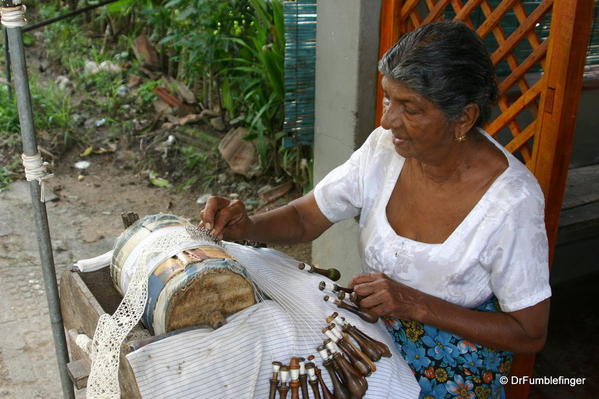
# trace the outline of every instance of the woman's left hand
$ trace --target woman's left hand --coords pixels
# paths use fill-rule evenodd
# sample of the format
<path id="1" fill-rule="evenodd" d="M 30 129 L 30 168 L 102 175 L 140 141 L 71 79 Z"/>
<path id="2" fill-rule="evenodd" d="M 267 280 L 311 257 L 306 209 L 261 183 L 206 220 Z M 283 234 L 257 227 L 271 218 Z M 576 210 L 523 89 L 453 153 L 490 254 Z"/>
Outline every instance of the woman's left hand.
<path id="1" fill-rule="evenodd" d="M 361 274 L 354 277 L 349 283 L 349 287 L 354 289 L 354 292 L 362 298 L 359 302 L 359 307 L 370 311 L 379 316 L 391 316 L 407 320 L 420 320 L 425 308 L 424 303 L 426 295 L 417 290 L 395 281 L 383 273 L 374 273 L 372 274 Z"/>

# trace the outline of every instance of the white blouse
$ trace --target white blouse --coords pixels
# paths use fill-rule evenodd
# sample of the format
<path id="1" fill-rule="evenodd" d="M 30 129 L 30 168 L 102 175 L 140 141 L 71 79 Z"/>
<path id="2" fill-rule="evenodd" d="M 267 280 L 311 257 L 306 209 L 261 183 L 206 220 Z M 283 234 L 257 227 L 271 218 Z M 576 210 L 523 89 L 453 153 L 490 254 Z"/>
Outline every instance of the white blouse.
<path id="1" fill-rule="evenodd" d="M 315 198 L 322 213 L 333 223 L 359 215 L 360 247 L 364 273 L 382 272 L 393 279 L 423 292 L 467 308 L 477 307 L 494 295 L 498 298 L 501 309 L 506 312 L 512 312 L 534 305 L 551 296 L 548 265 L 548 246 L 544 220 L 544 197 L 536 179 L 524 165 L 485 132 L 480 131 L 503 152 L 508 160 L 509 166 L 491 185 L 477 204 L 446 240 L 440 244 L 432 244 L 415 241 L 398 235 L 389 224 L 386 215 L 386 207 L 405 160 L 394 149 L 391 132 L 379 127 L 347 161 L 329 173 L 314 189 Z"/>

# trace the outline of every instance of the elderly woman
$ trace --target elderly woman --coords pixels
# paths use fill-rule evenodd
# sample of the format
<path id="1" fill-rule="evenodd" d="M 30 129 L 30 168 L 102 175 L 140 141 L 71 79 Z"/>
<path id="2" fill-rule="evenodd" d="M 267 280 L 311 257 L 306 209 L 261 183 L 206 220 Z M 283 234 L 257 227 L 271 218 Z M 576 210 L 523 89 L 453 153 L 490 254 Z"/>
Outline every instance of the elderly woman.
<path id="1" fill-rule="evenodd" d="M 412 368 L 422 389 L 421 398 L 495 398 L 505 396 L 499 379 L 508 373 L 513 353 L 539 352 L 545 341 L 551 292 L 548 282 L 548 256 L 542 193 L 537 182 L 525 166 L 480 128 L 488 119 L 497 94 L 493 65 L 480 38 L 461 22 L 442 22 L 426 25 L 402 37 L 384 56 L 378 67 L 383 75 L 384 106 L 381 124 L 346 162 L 332 171 L 308 194 L 278 209 L 248 218 L 242 202 L 218 197 L 211 198 L 202 212 L 203 225 L 225 239 L 248 239 L 272 243 L 295 243 L 313 240 L 336 222 L 359 215 L 360 247 L 365 274 L 355 276 L 349 284 L 363 297 L 359 306 L 382 316 L 400 351 Z"/>

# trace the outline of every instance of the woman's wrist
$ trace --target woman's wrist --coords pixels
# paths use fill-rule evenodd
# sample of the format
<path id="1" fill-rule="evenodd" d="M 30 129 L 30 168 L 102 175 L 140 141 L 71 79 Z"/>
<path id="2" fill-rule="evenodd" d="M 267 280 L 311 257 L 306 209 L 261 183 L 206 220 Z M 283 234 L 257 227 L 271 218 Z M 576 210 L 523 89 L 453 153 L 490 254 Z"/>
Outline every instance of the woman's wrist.
<path id="1" fill-rule="evenodd" d="M 417 297 L 415 303 L 413 307 L 413 316 L 412 320 L 420 322 L 424 324 L 432 324 L 434 317 L 433 318 L 434 312 L 433 310 L 435 297 L 415 290 L 417 293 Z"/>
<path id="2" fill-rule="evenodd" d="M 254 221 L 255 216 L 248 216 L 248 220 L 246 229 L 245 230 L 245 239 L 247 240 L 260 241 L 256 230 L 256 224 L 255 219 Z"/>

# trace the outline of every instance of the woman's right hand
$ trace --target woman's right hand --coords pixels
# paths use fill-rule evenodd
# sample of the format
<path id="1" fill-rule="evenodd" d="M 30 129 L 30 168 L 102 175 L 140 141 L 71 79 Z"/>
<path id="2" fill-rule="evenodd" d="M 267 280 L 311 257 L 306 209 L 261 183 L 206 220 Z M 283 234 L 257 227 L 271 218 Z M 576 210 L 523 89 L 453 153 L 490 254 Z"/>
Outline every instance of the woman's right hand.
<path id="1" fill-rule="evenodd" d="M 222 197 L 214 196 L 209 198 L 200 214 L 201 221 L 199 225 L 207 229 L 213 237 L 218 239 L 235 240 L 240 240 L 247 239 L 252 225 L 252 221 L 248 215 L 244 203 L 239 200 L 232 200 Z"/>

